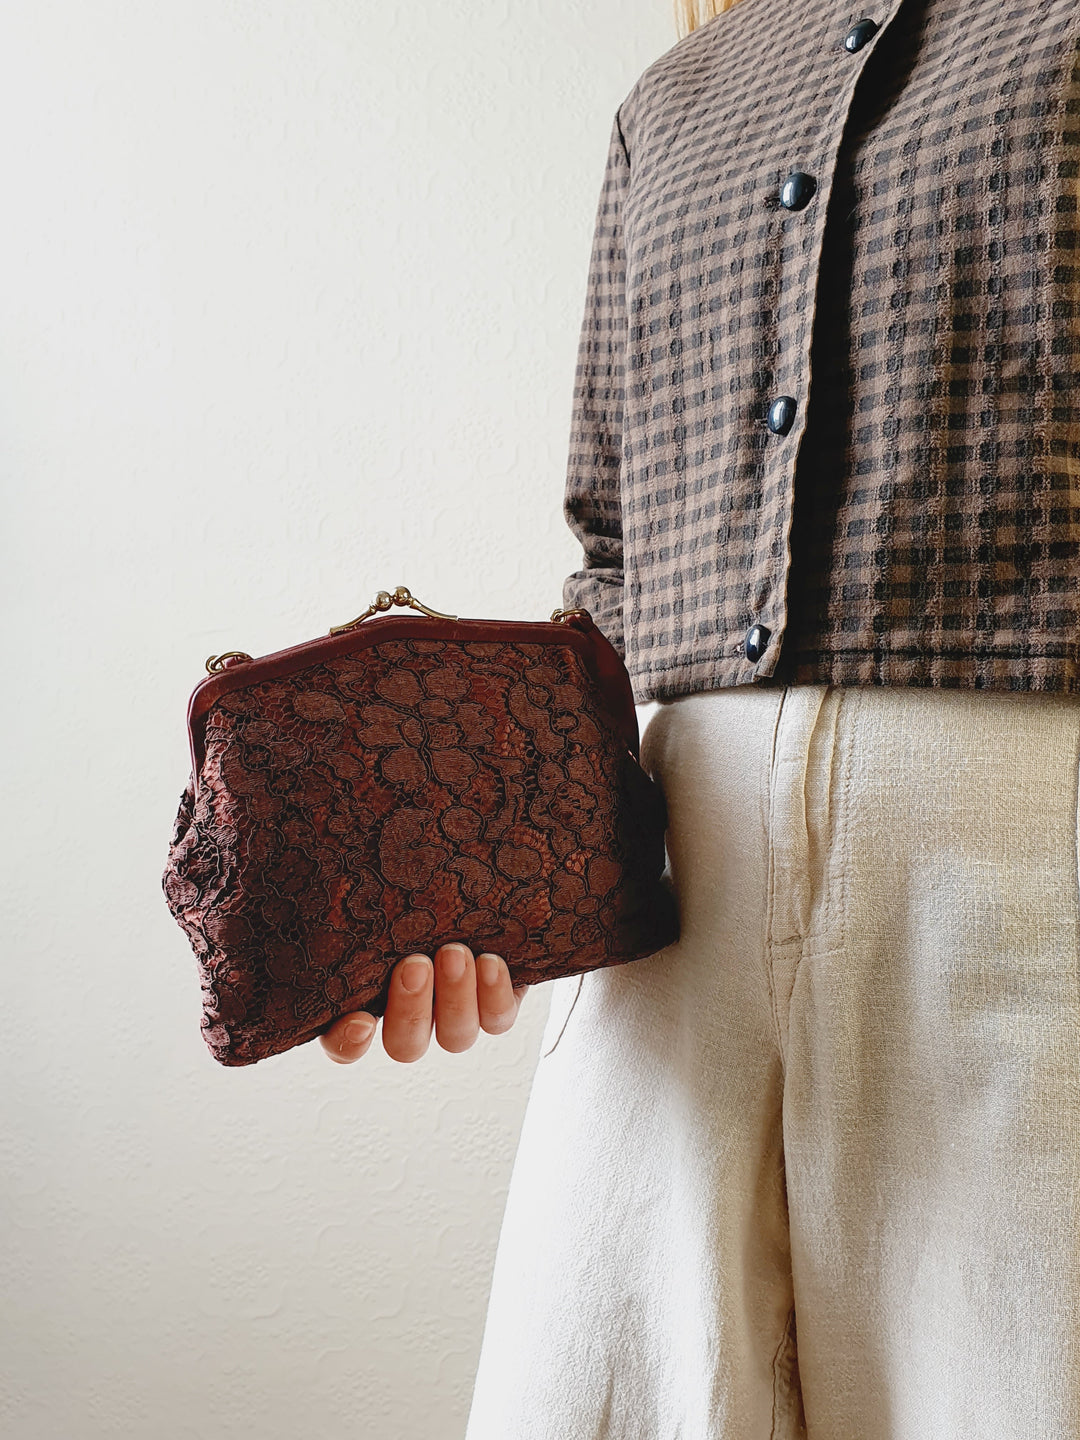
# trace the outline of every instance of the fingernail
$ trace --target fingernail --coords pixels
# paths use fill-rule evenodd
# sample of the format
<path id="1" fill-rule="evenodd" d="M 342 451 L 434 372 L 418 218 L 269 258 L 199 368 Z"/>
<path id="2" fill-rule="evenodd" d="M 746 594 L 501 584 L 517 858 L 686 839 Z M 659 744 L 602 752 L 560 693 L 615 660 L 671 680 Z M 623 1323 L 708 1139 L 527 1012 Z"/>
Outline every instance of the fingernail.
<path id="1" fill-rule="evenodd" d="M 500 977 L 501 970 L 499 958 L 493 954 L 481 954 L 476 961 L 477 969 L 481 982 L 487 985 L 493 985 L 497 983 Z"/>
<path id="2" fill-rule="evenodd" d="M 407 960 L 403 963 L 401 971 L 401 982 L 404 989 L 410 993 L 417 993 L 422 990 L 427 981 L 430 970 L 430 962 L 427 958 L 418 957 Z"/>
<path id="3" fill-rule="evenodd" d="M 466 958 L 464 950 L 460 946 L 450 945 L 442 949 L 440 961 L 444 976 L 451 981 L 459 981 L 464 977 L 466 969 Z"/>
<path id="4" fill-rule="evenodd" d="M 361 1044 L 366 1042 L 374 1031 L 375 1025 L 374 1020 L 353 1021 L 345 1027 L 344 1037 L 350 1044 Z"/>

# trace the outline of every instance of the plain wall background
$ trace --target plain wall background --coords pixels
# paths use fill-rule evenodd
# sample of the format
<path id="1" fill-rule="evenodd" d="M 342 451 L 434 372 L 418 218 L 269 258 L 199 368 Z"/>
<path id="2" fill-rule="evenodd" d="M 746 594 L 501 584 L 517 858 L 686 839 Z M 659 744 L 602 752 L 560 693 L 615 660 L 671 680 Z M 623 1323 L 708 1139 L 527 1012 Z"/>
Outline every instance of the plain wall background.
<path id="1" fill-rule="evenodd" d="M 195 962 L 159 891 L 168 837 L 187 770 L 183 709 L 209 652 L 277 650 L 354 616 L 378 588 L 405 582 L 428 604 L 465 615 L 546 619 L 579 555 L 560 513 L 573 374 L 594 213 L 613 112 L 643 68 L 676 41 L 668 0 L 449 0 L 431 5 L 355 0 L 38 0 L 4 6 L 0 66 L 0 442 L 5 675 L 2 1069 L 3 1098 L 0 1432 L 11 1440 L 296 1440 L 455 1440 L 464 1429 L 504 1193 L 550 997 L 534 988 L 513 1033 L 403 1067 L 378 1048 L 355 1067 L 336 1067 L 313 1045 L 243 1071 L 218 1068 L 201 1042 Z"/>

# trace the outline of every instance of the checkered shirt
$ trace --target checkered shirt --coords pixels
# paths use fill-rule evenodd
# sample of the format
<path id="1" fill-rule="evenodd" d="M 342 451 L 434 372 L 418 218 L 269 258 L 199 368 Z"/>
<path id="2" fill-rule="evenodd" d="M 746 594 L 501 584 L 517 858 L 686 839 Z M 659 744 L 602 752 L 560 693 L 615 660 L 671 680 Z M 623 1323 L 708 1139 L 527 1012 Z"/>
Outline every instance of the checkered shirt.
<path id="1" fill-rule="evenodd" d="M 1075 692 L 1080 689 L 1080 249 L 1080 4 L 1075 0 L 866 0 L 745 0 L 680 41 L 639 77 L 615 115 L 596 220 L 575 384 L 564 512 L 584 554 L 562 589 L 564 606 L 586 606 L 626 659 L 638 702 L 742 683 L 894 684 Z M 844 39 L 867 17 L 879 28 L 854 49 Z M 795 209 L 783 204 L 792 174 L 804 176 Z"/>

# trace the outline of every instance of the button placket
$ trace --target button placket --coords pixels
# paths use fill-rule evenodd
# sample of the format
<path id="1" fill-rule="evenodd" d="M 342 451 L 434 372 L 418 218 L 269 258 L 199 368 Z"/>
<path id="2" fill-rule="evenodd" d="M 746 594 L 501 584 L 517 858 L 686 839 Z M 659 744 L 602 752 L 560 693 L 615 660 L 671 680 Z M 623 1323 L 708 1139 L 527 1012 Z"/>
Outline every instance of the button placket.
<path id="1" fill-rule="evenodd" d="M 792 170 L 782 183 L 779 193 L 779 203 L 782 208 L 793 212 L 805 209 L 817 193 L 818 179 L 808 171 Z M 789 395 L 779 395 L 771 402 L 766 417 L 766 425 L 770 432 L 779 436 L 787 436 L 794 424 L 798 407 L 797 397 Z M 743 649 L 747 662 L 756 665 L 765 653 L 773 633 L 769 626 L 756 622 L 748 628 L 743 641 Z M 852 25 L 843 38 L 840 46 L 849 54 L 856 54 L 882 27 L 870 17 L 863 17 Z"/>
<path id="2" fill-rule="evenodd" d="M 817 181 L 813 175 L 805 171 L 798 170 L 792 172 L 782 184 L 779 197 L 780 206 L 790 211 L 802 210 L 807 206 L 817 190 Z M 794 422 L 797 405 L 796 397 L 782 394 L 771 403 L 767 416 L 767 424 L 770 431 L 778 435 L 787 435 Z"/>

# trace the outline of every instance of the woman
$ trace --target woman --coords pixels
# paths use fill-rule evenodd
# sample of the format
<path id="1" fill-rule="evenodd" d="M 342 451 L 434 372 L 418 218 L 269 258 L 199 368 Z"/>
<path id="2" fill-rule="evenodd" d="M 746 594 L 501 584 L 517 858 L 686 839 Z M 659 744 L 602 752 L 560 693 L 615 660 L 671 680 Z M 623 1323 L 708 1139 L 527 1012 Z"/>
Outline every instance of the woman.
<path id="1" fill-rule="evenodd" d="M 938 1440 L 1058 1440 L 1080 1433 L 1080 913 L 1077 832 L 1080 759 L 1080 290 L 1080 12 L 1071 0 L 741 0 L 694 25 L 635 82 L 615 117 L 597 221 L 580 355 L 565 508 L 585 557 L 564 588 L 564 605 L 585 605 L 624 653 L 638 701 L 657 701 L 642 755 L 669 800 L 668 851 L 683 922 L 679 943 L 644 961 L 557 983 L 503 1224 L 467 1440 Z M 435 1033 L 447 1049 L 511 1022 L 517 1000 L 498 959 L 435 956 Z M 383 1042 L 403 1060 L 423 1051 L 431 1025 L 432 965 L 424 958 L 415 1000 L 392 999 Z M 350 1060 L 345 1021 L 324 1043 Z"/>

